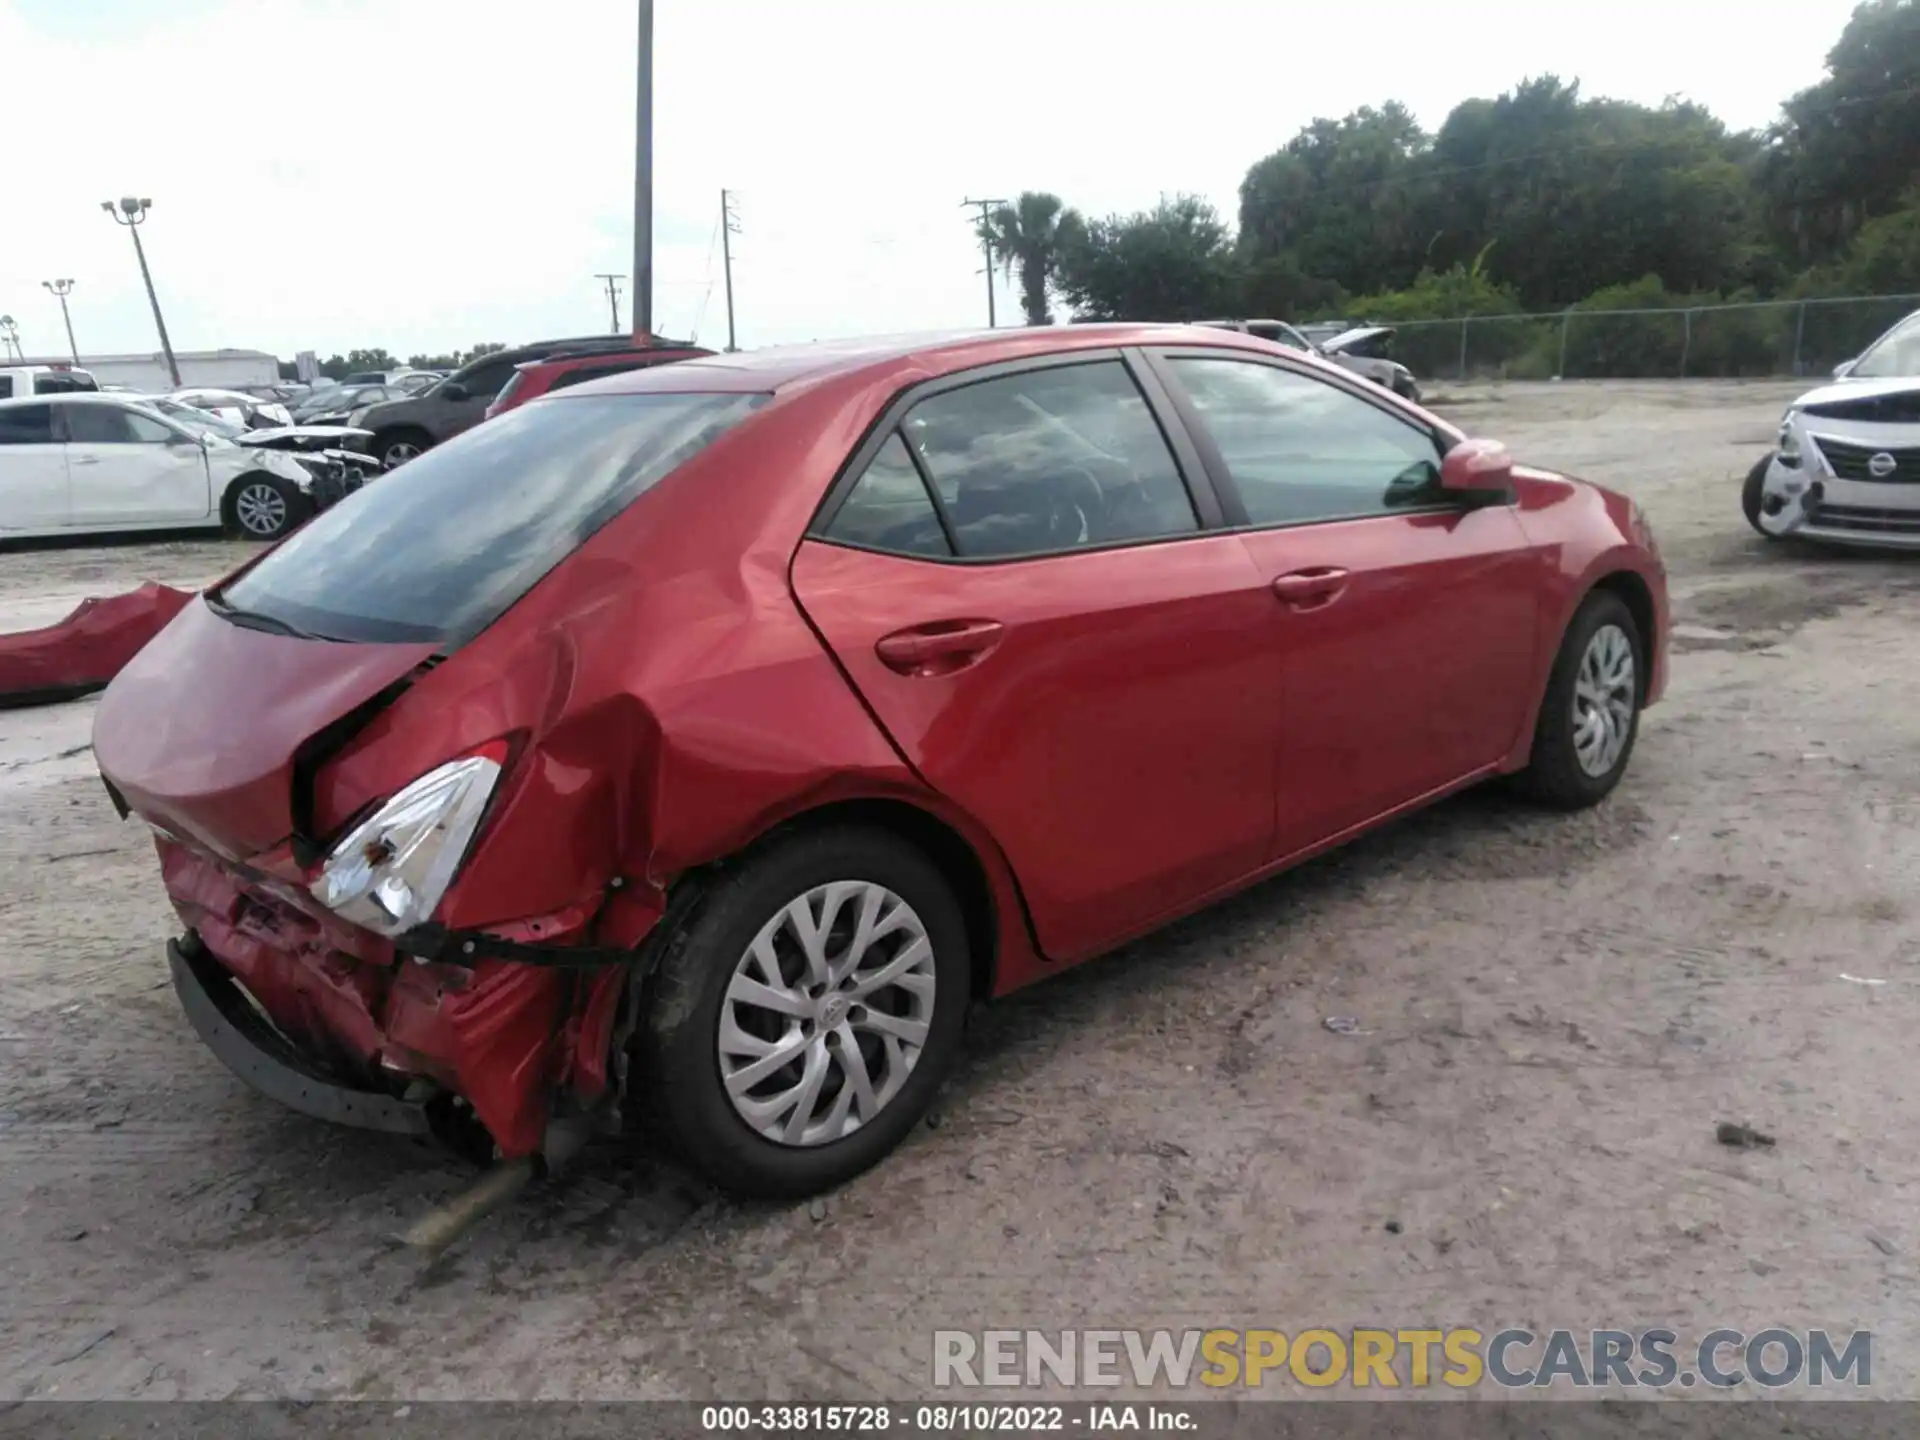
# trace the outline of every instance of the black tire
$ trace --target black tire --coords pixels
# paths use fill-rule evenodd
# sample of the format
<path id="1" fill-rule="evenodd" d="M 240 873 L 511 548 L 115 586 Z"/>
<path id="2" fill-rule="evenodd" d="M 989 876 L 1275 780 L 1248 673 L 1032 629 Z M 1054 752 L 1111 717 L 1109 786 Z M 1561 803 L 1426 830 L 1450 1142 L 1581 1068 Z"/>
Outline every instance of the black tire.
<path id="1" fill-rule="evenodd" d="M 256 541 L 277 540 L 305 521 L 312 509 L 311 500 L 292 482 L 265 472 L 252 472 L 239 477 L 229 486 L 222 503 L 222 518 L 229 533 L 239 538 Z"/>
<path id="2" fill-rule="evenodd" d="M 1632 758 L 1647 681 L 1645 641 L 1626 603 L 1612 591 L 1597 590 L 1589 594 L 1576 611 L 1554 662 L 1538 718 L 1528 767 L 1516 777 L 1523 792 L 1538 803 L 1556 809 L 1573 811 L 1595 805 L 1615 788 Z M 1630 643 L 1633 663 L 1631 709 L 1624 746 L 1606 772 L 1592 775 L 1581 763 L 1576 750 L 1575 688 L 1589 645 L 1597 633 L 1609 625 L 1620 628 Z"/>
<path id="3" fill-rule="evenodd" d="M 834 1187 L 870 1167 L 900 1143 L 925 1113 L 958 1053 L 969 999 L 970 973 L 966 927 L 951 888 L 928 858 L 890 833 L 866 828 L 839 827 L 795 834 L 753 851 L 720 876 L 664 947 L 636 1044 L 637 1069 L 645 1079 L 637 1094 L 668 1142 L 720 1189 L 742 1197 L 796 1198 Z M 722 1079 L 719 1037 L 722 1007 L 737 966 L 763 927 L 796 898 L 833 881 L 870 881 L 904 899 L 920 919 L 933 954 L 934 997 L 925 1044 L 896 1095 L 853 1133 L 820 1144 L 790 1145 L 765 1138 L 736 1111 Z"/>
<path id="4" fill-rule="evenodd" d="M 1410 376 L 1396 377 L 1393 387 L 1396 393 L 1411 403 L 1419 404 L 1421 400 L 1421 393 L 1417 382 Z"/>
<path id="5" fill-rule="evenodd" d="M 409 427 L 400 427 L 375 434 L 371 446 L 371 452 L 387 470 L 391 470 L 431 448 L 434 440 L 423 431 Z"/>
<path id="6" fill-rule="evenodd" d="M 1757 462 L 1747 475 L 1743 484 L 1741 500 L 1743 514 L 1751 527 L 1765 539 L 1773 541 L 1779 538 L 1763 528 L 1760 521 L 1765 476 L 1772 462 L 1772 456 L 1768 455 Z"/>

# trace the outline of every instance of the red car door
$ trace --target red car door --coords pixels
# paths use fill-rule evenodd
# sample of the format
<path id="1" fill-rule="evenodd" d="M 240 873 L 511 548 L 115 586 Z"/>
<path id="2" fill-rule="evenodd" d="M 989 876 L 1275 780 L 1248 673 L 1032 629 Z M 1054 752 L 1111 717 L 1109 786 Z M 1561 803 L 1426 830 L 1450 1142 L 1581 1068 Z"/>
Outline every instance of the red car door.
<path id="1" fill-rule="evenodd" d="M 898 748 L 924 780 L 989 827 L 1019 877 L 1042 949 L 1056 959 L 1077 958 L 1135 933 L 1258 869 L 1272 849 L 1276 673 L 1263 641 L 1274 601 L 1238 537 L 1201 528 L 1219 512 L 1184 436 L 1177 439 L 1194 491 L 1125 361 L 1110 352 L 945 381 L 896 408 L 858 456 L 795 558 L 791 578 L 798 601 Z"/>
<path id="2" fill-rule="evenodd" d="M 1199 450 L 1221 479 L 1221 496 L 1274 600 L 1264 625 L 1281 667 L 1276 857 L 1316 844 L 1493 765 L 1513 747 L 1535 688 L 1544 557 L 1531 546 L 1510 505 L 1462 502 L 1437 488 L 1442 449 L 1434 434 L 1363 391 L 1281 363 L 1215 352 L 1167 351 L 1154 357 L 1192 425 Z"/>

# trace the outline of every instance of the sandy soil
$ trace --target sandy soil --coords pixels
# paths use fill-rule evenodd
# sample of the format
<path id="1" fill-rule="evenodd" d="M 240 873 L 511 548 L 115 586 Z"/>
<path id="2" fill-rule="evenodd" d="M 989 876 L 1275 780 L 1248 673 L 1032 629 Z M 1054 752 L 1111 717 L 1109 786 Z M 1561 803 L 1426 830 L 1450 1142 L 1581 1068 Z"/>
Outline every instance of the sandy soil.
<path id="1" fill-rule="evenodd" d="M 1437 406 L 1532 458 L 1623 487 L 1648 506 L 1671 563 L 1680 637 L 1668 703 L 1649 713 L 1632 774 L 1608 804 L 1576 818 L 1542 816 L 1492 793 L 1466 796 L 984 1014 L 939 1118 L 889 1162 L 825 1202 L 780 1209 L 724 1204 L 650 1156 L 600 1150 L 429 1265 L 387 1237 L 469 1174 L 409 1145 L 302 1121 L 247 1092 L 202 1049 L 177 1010 L 160 951 L 171 921 L 144 836 L 115 820 L 88 765 L 86 703 L 0 719 L 0 1397 L 858 1397 L 925 1393 L 935 1327 L 1415 1324 L 1874 1328 L 1875 1392 L 1917 1396 L 1920 1115 L 1906 1094 L 1920 997 L 1920 664 L 1915 664 L 1920 562 L 1766 547 L 1739 518 L 1736 481 L 1769 438 L 1790 386 L 1620 384 L 1460 389 Z M 150 577 L 193 583 L 227 568 L 237 550 L 201 543 L 0 554 L 0 622 L 44 624 L 81 597 Z M 1714 1143 L 1719 1120 L 1749 1121 L 1779 1138 L 1774 1149 L 1736 1152 Z"/>

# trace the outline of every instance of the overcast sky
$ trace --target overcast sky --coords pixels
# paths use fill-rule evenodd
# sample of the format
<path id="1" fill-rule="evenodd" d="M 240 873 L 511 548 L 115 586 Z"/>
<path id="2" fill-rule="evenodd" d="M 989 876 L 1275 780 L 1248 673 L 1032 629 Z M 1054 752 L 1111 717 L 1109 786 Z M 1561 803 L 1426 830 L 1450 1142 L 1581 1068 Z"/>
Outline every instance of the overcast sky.
<path id="1" fill-rule="evenodd" d="M 1397 97 L 1432 129 L 1462 97 L 1497 94 L 1529 74 L 1578 76 L 1585 91 L 1653 103 L 1675 94 L 1704 103 L 1737 128 L 1768 123 L 1784 96 L 1817 80 L 1852 0 L 1367 0 L 1012 0 L 656 0 L 655 330 L 725 342 L 717 221 L 721 186 L 738 192 L 735 293 L 742 346 L 866 332 L 973 326 L 986 319 L 980 256 L 959 202 L 1044 187 L 1093 215 L 1150 206 L 1162 192 L 1197 191 L 1233 218 L 1243 171 L 1314 118 Z M 129 239 L 99 211 L 100 200 L 130 192 L 155 202 L 143 235 L 175 348 L 250 347 L 280 354 L 378 344 L 400 354 L 595 331 L 607 322 L 595 272 L 631 270 L 635 2 L 624 0 L 0 0 L 0 70 L 7 138 L 0 193 L 0 312 L 13 314 L 29 354 L 61 350 L 58 306 L 39 281 L 72 276 L 74 322 L 83 354 L 157 349 Z M 1018 313 L 1003 281 L 1001 317 Z"/>

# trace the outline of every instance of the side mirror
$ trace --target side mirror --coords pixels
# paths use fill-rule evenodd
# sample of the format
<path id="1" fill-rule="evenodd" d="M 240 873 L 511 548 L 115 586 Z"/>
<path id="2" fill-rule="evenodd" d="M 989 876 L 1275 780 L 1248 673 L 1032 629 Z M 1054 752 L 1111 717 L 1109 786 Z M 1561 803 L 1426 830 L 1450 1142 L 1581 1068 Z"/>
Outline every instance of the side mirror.
<path id="1" fill-rule="evenodd" d="M 1837 380 L 1845 378 L 1851 374 L 1858 362 L 1858 357 L 1846 360 L 1835 366 L 1832 372 L 1832 378 Z"/>
<path id="2" fill-rule="evenodd" d="M 1512 487 L 1513 458 L 1502 443 L 1488 439 L 1468 439 L 1454 446 L 1444 457 L 1440 474 L 1440 486 L 1443 491 L 1458 495 L 1486 495 L 1490 493 L 1504 493 Z"/>
<path id="3" fill-rule="evenodd" d="M 461 401 L 471 398 L 470 393 L 463 383 L 449 380 L 439 387 L 438 397 L 449 401 Z"/>

